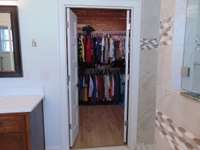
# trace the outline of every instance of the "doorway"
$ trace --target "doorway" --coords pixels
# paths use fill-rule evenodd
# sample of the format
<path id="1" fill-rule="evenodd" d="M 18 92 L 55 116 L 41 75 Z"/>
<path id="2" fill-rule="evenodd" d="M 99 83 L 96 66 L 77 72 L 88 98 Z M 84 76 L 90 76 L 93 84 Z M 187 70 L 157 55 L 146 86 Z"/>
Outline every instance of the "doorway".
<path id="1" fill-rule="evenodd" d="M 67 8 L 67 46 L 68 50 L 67 54 L 68 72 L 69 119 L 70 123 L 69 127 L 70 133 L 70 146 L 73 148 L 89 148 L 94 147 L 117 146 L 122 145 L 127 143 L 128 108 L 129 82 L 130 34 L 131 24 L 130 26 L 131 18 L 131 14 L 130 10 L 110 9 L 94 9 L 72 8 L 74 9 Z"/>

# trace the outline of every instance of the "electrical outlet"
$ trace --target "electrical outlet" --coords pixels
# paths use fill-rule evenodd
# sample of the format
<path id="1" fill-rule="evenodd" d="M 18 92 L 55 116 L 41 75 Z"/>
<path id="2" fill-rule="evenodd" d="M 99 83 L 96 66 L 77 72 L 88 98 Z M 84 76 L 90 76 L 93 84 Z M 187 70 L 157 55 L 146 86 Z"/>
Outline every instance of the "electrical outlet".
<path id="1" fill-rule="evenodd" d="M 182 77 L 190 77 L 190 68 L 188 67 L 184 67 L 186 66 L 182 67 L 181 72 Z"/>

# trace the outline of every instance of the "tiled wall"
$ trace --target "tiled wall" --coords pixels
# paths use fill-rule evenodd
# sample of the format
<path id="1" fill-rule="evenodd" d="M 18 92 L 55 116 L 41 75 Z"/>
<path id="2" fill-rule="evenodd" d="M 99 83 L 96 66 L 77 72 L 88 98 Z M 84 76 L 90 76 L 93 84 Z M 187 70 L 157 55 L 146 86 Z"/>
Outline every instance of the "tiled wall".
<path id="1" fill-rule="evenodd" d="M 156 145 L 155 150 L 196 150 L 200 149 L 199 145 L 200 131 L 200 112 L 199 114 L 200 107 L 200 103 L 192 101 L 192 100 L 181 95 L 179 91 L 174 91 L 172 84 L 172 75 L 171 77 L 172 61 L 173 44 L 172 42 L 174 26 L 175 6 L 176 0 L 161 0 L 161 26 L 160 31 L 161 29 L 160 47 L 158 53 L 158 60 L 157 83 L 157 98 L 156 107 L 158 111 L 156 121 Z M 179 10 L 184 14 L 185 10 Z"/>
<path id="2" fill-rule="evenodd" d="M 156 84 L 157 61 L 158 59 L 157 55 L 159 36 L 160 4 L 160 0 L 142 0 L 142 16 L 141 39 L 141 54 L 140 59 L 141 57 L 140 66 L 140 84 L 139 82 L 140 87 L 139 92 L 138 121 L 138 131 L 137 136 L 138 144 L 139 146 L 143 146 L 152 145 L 154 142 L 154 138 L 151 138 L 154 136 L 155 122 L 155 116 Z"/>
<path id="3" fill-rule="evenodd" d="M 169 144 L 170 145 L 172 149 L 177 150 L 183 150 L 181 149 L 188 150 L 196 150 L 200 149 L 200 138 L 197 137 L 192 133 L 188 131 L 182 127 L 180 127 L 176 126 L 176 125 L 172 119 L 165 115 L 161 112 L 157 112 L 156 119 L 156 125 L 157 129 L 160 134 L 161 137 L 166 139 Z"/>

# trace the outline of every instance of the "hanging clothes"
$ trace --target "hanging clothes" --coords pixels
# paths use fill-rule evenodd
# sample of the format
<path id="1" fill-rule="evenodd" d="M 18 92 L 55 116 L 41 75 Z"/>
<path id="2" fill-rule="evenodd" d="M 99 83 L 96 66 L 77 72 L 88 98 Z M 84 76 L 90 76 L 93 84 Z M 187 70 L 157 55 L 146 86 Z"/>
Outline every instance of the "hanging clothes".
<path id="1" fill-rule="evenodd" d="M 110 104 L 115 103 L 120 103 L 124 101 L 125 85 L 125 77 L 124 73 L 121 73 L 125 63 L 125 45 L 126 45 L 125 41 L 125 37 L 116 35 L 104 35 L 106 34 L 95 36 L 90 34 L 90 28 L 86 33 L 86 35 L 78 35 L 78 54 L 79 62 L 81 66 L 79 72 L 79 94 L 80 102 L 91 104 L 98 104 L 98 103 L 102 104 L 106 103 Z M 119 68 L 119 72 L 112 72 L 112 67 Z M 99 73 L 98 70 L 104 69 L 105 67 L 105 71 Z M 93 71 L 97 69 L 98 72 Z M 111 71 L 109 70 L 111 67 Z"/>
<path id="2" fill-rule="evenodd" d="M 119 55 L 120 53 L 119 57 L 123 59 L 125 58 L 125 57 L 126 51 L 125 53 L 126 48 L 124 47 L 126 47 L 126 43 L 124 39 L 120 39 L 119 50 Z"/>
<path id="3" fill-rule="evenodd" d="M 120 49 L 120 41 L 114 41 L 115 55 L 116 60 L 119 60 L 122 56 L 122 51 Z"/>
<path id="4" fill-rule="evenodd" d="M 100 37 L 100 36 L 97 37 L 89 35 L 82 36 L 84 35 L 79 35 L 78 42 L 78 46 L 79 62 L 81 63 L 85 63 L 85 62 L 90 65 L 93 64 L 111 64 L 111 63 L 116 61 L 117 60 L 123 60 L 125 57 L 125 38 L 123 37 L 116 38 L 116 36 L 113 37 L 109 35 Z"/>
<path id="5" fill-rule="evenodd" d="M 88 64 L 92 64 L 93 62 L 93 51 L 94 53 L 93 48 L 93 43 L 92 39 L 90 35 L 87 35 L 85 39 L 85 53 L 86 57 L 85 55 L 87 65 Z"/>
<path id="6" fill-rule="evenodd" d="M 78 53 L 79 57 L 79 61 L 80 63 L 85 62 L 85 54 L 84 41 L 84 36 L 83 35 L 79 35 L 78 42 L 78 49 L 79 55 Z"/>
<path id="7" fill-rule="evenodd" d="M 117 74 L 115 76 L 115 99 L 116 101 L 120 101 L 121 93 L 120 95 L 121 90 L 120 81 L 120 76 L 121 75 Z"/>
<path id="8" fill-rule="evenodd" d="M 101 63 L 101 59 L 102 51 L 101 53 L 102 48 L 101 41 L 102 43 L 102 38 L 100 37 L 96 37 L 98 38 L 94 37 L 93 39 L 94 45 L 94 57 L 95 55 L 94 61 L 96 64 L 100 64 Z"/>
<path id="9" fill-rule="evenodd" d="M 83 101 L 87 102 L 88 100 L 88 86 L 86 82 L 87 82 L 85 76 L 83 79 Z"/>
<path id="10" fill-rule="evenodd" d="M 114 75 L 112 75 L 112 92 L 111 96 L 114 97 L 115 95 L 115 87 L 114 89 L 115 86 Z"/>
<path id="11" fill-rule="evenodd" d="M 96 77 L 94 76 L 92 76 L 93 84 L 92 98 L 92 99 L 95 103 L 97 96 L 96 93 L 97 95 L 97 90 Z"/>
<path id="12" fill-rule="evenodd" d="M 121 86 L 120 91 L 120 97 L 121 95 L 120 100 L 122 102 L 124 102 L 125 94 L 125 75 L 124 74 L 120 74 L 120 88 Z"/>
<path id="13" fill-rule="evenodd" d="M 89 76 L 89 86 L 88 93 L 88 97 L 91 98 L 93 97 L 94 85 L 93 80 L 91 76 Z"/>
<path id="14" fill-rule="evenodd" d="M 104 76 L 100 75 L 97 77 L 98 83 L 98 95 L 99 99 L 103 101 L 105 97 L 103 96 L 105 95 L 104 92 L 105 94 L 104 81 Z"/>
<path id="15" fill-rule="evenodd" d="M 109 47 L 110 42 L 109 44 L 109 39 L 107 36 L 105 39 L 105 49 L 104 62 L 105 64 L 109 63 L 109 49 L 110 45 Z"/>
<path id="16" fill-rule="evenodd" d="M 110 80 L 108 75 L 104 75 L 104 88 L 105 92 L 104 90 L 105 95 L 105 99 L 109 101 L 110 101 L 109 91 L 110 87 Z"/>
<path id="17" fill-rule="evenodd" d="M 84 76 L 80 76 L 79 79 L 79 96 L 83 102 L 84 101 L 87 102 L 88 100 L 88 87 L 86 83 L 86 80 Z"/>
<path id="18" fill-rule="evenodd" d="M 115 93 L 115 89 L 114 76 L 112 75 L 109 76 L 110 82 L 109 92 L 110 100 L 113 99 L 114 95 L 115 97 L 114 91 Z"/>
<path id="19" fill-rule="evenodd" d="M 109 56 L 110 62 L 113 62 L 115 60 L 114 53 L 115 48 L 114 47 L 114 42 L 112 38 L 109 38 Z"/>
<path id="20" fill-rule="evenodd" d="M 101 63 L 104 63 L 105 51 L 105 39 L 103 35 L 101 43 Z"/>

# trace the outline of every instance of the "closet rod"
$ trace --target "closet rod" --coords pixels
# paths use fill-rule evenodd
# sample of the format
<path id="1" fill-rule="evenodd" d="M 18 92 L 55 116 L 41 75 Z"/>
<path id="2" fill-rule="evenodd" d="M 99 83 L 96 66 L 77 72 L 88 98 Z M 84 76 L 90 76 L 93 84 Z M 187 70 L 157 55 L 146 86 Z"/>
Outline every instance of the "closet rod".
<path id="1" fill-rule="evenodd" d="M 124 35 L 125 36 L 126 35 L 126 31 L 95 31 L 90 34 L 92 35 L 106 35 L 110 34 L 111 35 Z M 77 32 L 80 34 L 84 34 L 84 32 L 80 31 L 82 32 Z"/>
<path id="2" fill-rule="evenodd" d="M 96 68 L 92 69 L 84 69 L 86 70 L 81 73 L 82 74 L 107 74 L 112 73 L 110 74 L 114 73 L 118 73 L 122 71 L 121 70 L 120 68 L 115 68 L 103 69 L 99 69 Z"/>

